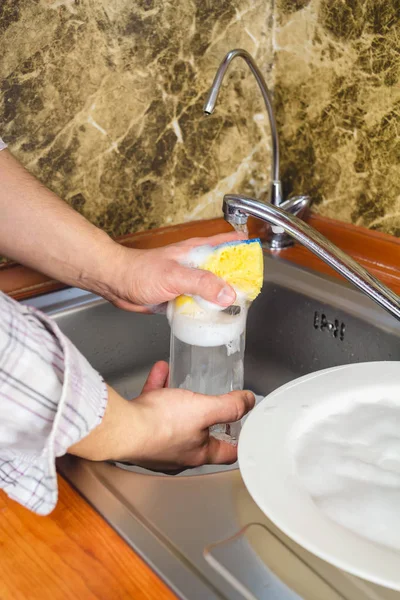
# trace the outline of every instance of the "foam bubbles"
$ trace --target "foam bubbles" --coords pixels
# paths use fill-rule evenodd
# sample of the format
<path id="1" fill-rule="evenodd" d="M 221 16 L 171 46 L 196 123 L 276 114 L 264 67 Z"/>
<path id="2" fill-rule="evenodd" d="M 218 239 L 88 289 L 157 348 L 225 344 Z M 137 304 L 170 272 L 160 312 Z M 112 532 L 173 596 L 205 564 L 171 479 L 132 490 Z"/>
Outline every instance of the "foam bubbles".
<path id="1" fill-rule="evenodd" d="M 240 338 L 245 329 L 246 321 L 246 316 L 245 311 L 241 311 L 240 315 L 232 316 L 222 313 L 210 313 L 205 311 L 189 315 L 176 312 L 172 318 L 171 325 L 174 335 L 180 340 L 190 345 L 206 347 L 227 346 L 231 353 L 237 351 Z"/>
<path id="2" fill-rule="evenodd" d="M 374 404 L 355 401 L 344 410 L 335 412 L 310 422 L 310 426 L 297 439 L 294 457 L 297 473 L 316 504 L 329 518 L 367 539 L 400 551 L 400 406 L 384 399 L 378 399 Z"/>

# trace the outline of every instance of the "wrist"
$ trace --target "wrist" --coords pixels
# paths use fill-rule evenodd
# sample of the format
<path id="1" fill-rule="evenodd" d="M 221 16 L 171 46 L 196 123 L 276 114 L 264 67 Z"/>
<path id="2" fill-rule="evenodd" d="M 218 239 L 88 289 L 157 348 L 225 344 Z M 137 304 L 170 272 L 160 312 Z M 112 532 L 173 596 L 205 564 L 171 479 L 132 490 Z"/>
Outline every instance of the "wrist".
<path id="1" fill-rule="evenodd" d="M 129 248 L 115 242 L 109 238 L 111 245 L 108 245 L 106 258 L 104 260 L 104 266 L 101 270 L 95 285 L 98 293 L 118 307 L 126 309 L 128 304 L 132 308 L 136 303 L 140 306 L 141 302 L 137 301 L 137 294 L 135 289 L 137 282 L 140 278 L 138 273 L 140 265 L 138 259 L 143 251 L 136 249 Z"/>
<path id="2" fill-rule="evenodd" d="M 121 250 L 123 247 L 108 236 L 104 231 L 97 229 L 95 233 L 95 238 L 91 248 L 92 258 L 88 264 L 85 260 L 85 264 L 79 275 L 77 286 L 97 294 L 112 302 L 118 298 L 118 282 L 123 280 L 124 274 L 122 271 L 123 263 Z"/>
<path id="3" fill-rule="evenodd" d="M 108 401 L 104 416 L 100 424 L 85 437 L 68 449 L 69 453 L 92 461 L 119 460 L 135 459 L 137 453 L 136 448 L 140 445 L 139 433 L 141 429 L 139 423 L 139 416 L 135 414 L 134 401 L 129 401 L 123 398 L 111 387 L 107 385 L 108 395 Z"/>

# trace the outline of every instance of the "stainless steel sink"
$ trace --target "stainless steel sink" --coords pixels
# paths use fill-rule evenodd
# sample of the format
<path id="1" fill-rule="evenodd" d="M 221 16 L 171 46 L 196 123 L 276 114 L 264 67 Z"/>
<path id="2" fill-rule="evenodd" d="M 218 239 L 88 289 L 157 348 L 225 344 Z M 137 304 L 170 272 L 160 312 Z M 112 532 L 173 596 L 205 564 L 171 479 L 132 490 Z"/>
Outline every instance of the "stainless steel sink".
<path id="1" fill-rule="evenodd" d="M 94 463 L 65 456 L 58 465 L 60 471 L 169 585 L 179 597 L 189 600 L 239 599 L 246 598 L 277 600 L 301 597 L 308 600 L 352 599 L 400 599 L 400 594 L 360 580 L 333 567 L 302 549 L 283 534 L 261 513 L 246 491 L 237 466 L 189 470 L 178 475 L 165 475 L 131 467 L 127 470 L 108 463 Z M 258 394 L 266 395 L 280 385 L 301 375 L 335 365 L 374 360 L 400 360 L 400 324 L 363 295 L 337 280 L 310 272 L 280 260 L 265 257 L 265 287 L 249 312 L 245 369 L 246 386 Z M 168 359 L 169 343 L 169 328 L 165 317 L 136 315 L 118 310 L 101 299 L 82 291 L 73 289 L 46 295 L 28 302 L 48 312 L 89 360 L 116 389 L 126 397 L 133 397 L 139 393 L 150 366 L 158 359 Z"/>

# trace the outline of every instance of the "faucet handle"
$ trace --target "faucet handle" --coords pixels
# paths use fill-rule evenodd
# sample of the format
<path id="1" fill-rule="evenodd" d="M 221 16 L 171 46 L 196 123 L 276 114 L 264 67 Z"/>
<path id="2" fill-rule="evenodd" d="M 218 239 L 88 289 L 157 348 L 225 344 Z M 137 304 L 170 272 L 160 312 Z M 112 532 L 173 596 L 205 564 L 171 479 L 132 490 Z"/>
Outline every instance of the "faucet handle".
<path id="1" fill-rule="evenodd" d="M 304 195 L 299 195 L 288 199 L 282 203 L 281 203 L 280 207 L 287 212 L 300 218 L 305 214 L 311 203 L 311 199 L 310 196 Z"/>
<path id="2" fill-rule="evenodd" d="M 286 211 L 288 213 L 302 219 L 311 203 L 311 197 L 304 195 L 295 196 L 286 200 L 280 204 L 279 208 Z M 294 242 L 293 238 L 286 233 L 282 227 L 272 225 L 267 240 L 267 245 L 272 249 L 278 250 L 292 246 Z"/>

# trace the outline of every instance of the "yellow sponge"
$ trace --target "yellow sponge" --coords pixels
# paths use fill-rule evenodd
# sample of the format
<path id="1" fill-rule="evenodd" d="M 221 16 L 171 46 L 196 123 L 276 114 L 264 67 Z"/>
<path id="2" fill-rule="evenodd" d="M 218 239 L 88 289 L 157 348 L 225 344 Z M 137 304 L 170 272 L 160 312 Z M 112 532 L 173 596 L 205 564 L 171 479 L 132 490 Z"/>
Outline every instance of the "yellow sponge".
<path id="1" fill-rule="evenodd" d="M 213 273 L 227 282 L 239 292 L 243 293 L 248 300 L 252 301 L 257 297 L 261 290 L 263 279 L 263 256 L 260 239 L 229 242 L 215 247 L 212 253 L 200 267 Z"/>
<path id="2" fill-rule="evenodd" d="M 263 281 L 263 255 L 260 240 L 256 239 L 253 240 L 245 240 L 225 243 L 210 249 L 203 261 L 196 263 L 199 268 L 210 271 L 227 282 L 234 287 L 237 293 L 241 294 L 249 301 L 254 300 L 260 293 Z M 190 311 L 197 305 L 193 298 L 184 295 L 176 298 L 175 305 L 181 309 Z"/>

